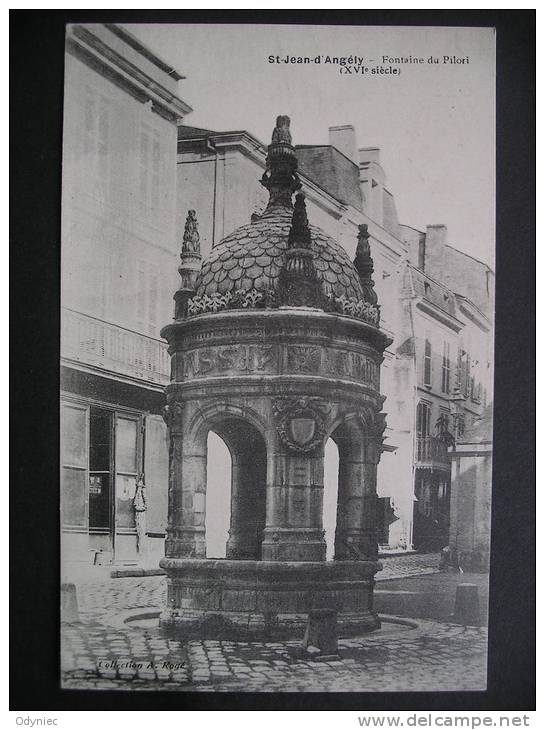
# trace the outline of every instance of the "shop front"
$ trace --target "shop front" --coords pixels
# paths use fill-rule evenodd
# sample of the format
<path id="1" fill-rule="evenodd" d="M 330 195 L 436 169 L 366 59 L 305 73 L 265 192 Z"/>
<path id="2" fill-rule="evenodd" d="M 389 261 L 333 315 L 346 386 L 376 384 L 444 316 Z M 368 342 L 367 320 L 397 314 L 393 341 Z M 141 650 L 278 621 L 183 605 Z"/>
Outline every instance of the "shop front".
<path id="1" fill-rule="evenodd" d="M 166 442 L 166 430 L 160 414 L 136 409 L 127 405 L 82 397 L 81 393 L 64 393 L 61 402 L 61 510 L 63 562 L 103 565 L 112 563 L 130 565 L 148 565 L 160 559 L 165 532 L 168 471 L 168 452 Z"/>

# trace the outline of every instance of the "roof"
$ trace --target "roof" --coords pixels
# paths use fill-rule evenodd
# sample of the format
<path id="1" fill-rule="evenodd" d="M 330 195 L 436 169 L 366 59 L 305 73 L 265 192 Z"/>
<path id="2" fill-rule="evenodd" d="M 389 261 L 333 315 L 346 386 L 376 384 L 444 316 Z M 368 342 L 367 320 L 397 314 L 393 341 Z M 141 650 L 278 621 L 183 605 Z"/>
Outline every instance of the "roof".
<path id="1" fill-rule="evenodd" d="M 224 295 L 228 292 L 256 290 L 263 293 L 276 290 L 288 243 L 288 237 L 292 221 L 292 211 L 276 209 L 262 216 L 250 224 L 240 227 L 215 246 L 204 260 L 196 285 L 196 297 L 218 293 Z M 344 249 L 320 229 L 311 225 L 311 249 L 314 254 L 313 263 L 325 294 L 339 297 L 343 295 L 350 298 L 363 299 L 362 287 L 357 272 Z"/>
<path id="2" fill-rule="evenodd" d="M 176 81 L 187 78 L 178 72 L 169 64 L 158 56 L 157 54 L 144 44 L 135 36 L 125 28 L 117 24 L 111 23 L 105 23 L 104 26 L 117 36 L 161 70 L 170 76 Z"/>
<path id="3" fill-rule="evenodd" d="M 195 139 L 199 138 L 212 136 L 221 133 L 211 130 L 192 126 L 184 125 L 179 125 L 177 135 L 179 140 L 182 139 Z"/>
<path id="4" fill-rule="evenodd" d="M 418 296 L 432 303 L 442 310 L 453 316 L 456 316 L 456 300 L 455 296 L 451 291 L 428 276 L 421 270 L 414 266 L 411 266 L 414 295 Z"/>
<path id="5" fill-rule="evenodd" d="M 484 268 L 493 271 L 493 269 L 485 262 L 449 244 L 445 244 L 445 247 L 451 250 L 453 256 L 459 255 L 466 257 L 470 259 L 474 262 L 480 265 Z"/>

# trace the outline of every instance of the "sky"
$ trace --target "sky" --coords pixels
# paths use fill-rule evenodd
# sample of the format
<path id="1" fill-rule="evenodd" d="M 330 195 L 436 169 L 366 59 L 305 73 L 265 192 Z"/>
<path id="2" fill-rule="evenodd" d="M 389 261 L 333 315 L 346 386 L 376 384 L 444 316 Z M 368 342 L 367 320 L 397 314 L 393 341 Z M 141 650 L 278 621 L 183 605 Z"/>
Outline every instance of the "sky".
<path id="1" fill-rule="evenodd" d="M 395 197 L 400 222 L 424 231 L 427 224 L 446 224 L 449 244 L 494 266 L 495 124 L 495 36 L 491 28 L 463 28 L 249 25 L 129 25 L 124 26 L 186 77 L 178 86 L 178 95 L 195 110 L 184 119 L 186 124 L 220 131 L 244 129 L 268 145 L 277 114 L 290 115 L 293 144 L 328 144 L 328 126 L 352 124 L 355 128 L 359 147 L 379 147 L 387 186 Z M 270 56 L 320 57 L 320 64 L 269 63 Z M 326 62 L 327 56 L 347 59 L 346 65 L 367 67 L 368 73 L 340 73 L 341 65 Z M 400 74 L 371 74 L 375 67 L 400 69 Z M 422 58 L 424 63 L 400 63 L 392 59 L 410 58 Z M 362 57 L 362 63 L 350 61 L 350 57 Z"/>

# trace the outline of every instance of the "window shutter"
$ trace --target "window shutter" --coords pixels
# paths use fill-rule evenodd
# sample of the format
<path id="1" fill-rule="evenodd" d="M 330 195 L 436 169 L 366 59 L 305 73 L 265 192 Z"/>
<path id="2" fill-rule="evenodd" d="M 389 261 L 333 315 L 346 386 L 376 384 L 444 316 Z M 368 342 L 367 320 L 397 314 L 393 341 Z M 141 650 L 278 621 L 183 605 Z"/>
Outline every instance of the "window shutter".
<path id="1" fill-rule="evenodd" d="M 148 533 L 165 533 L 167 523 L 168 503 L 168 433 L 162 417 L 157 415 L 147 415 L 146 421 L 144 467 L 145 473 L 146 495 L 147 504 L 146 529 Z"/>

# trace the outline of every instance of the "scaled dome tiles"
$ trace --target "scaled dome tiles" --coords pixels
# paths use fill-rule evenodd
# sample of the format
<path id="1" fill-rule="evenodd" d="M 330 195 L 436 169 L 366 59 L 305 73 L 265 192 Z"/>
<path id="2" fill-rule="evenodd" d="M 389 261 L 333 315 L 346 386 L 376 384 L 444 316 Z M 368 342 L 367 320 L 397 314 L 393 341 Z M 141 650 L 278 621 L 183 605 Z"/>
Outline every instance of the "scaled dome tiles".
<path id="1" fill-rule="evenodd" d="M 281 269 L 285 259 L 291 222 L 290 211 L 273 213 L 236 230 L 215 247 L 203 262 L 196 286 L 196 298 L 217 293 L 224 295 L 229 292 L 233 295 L 239 291 L 246 292 L 254 290 L 270 297 L 276 290 Z M 313 262 L 325 296 L 362 299 L 362 290 L 358 275 L 343 248 L 316 226 L 310 226 Z"/>

